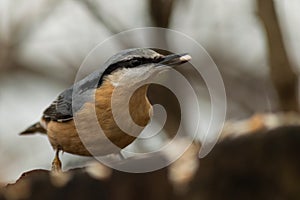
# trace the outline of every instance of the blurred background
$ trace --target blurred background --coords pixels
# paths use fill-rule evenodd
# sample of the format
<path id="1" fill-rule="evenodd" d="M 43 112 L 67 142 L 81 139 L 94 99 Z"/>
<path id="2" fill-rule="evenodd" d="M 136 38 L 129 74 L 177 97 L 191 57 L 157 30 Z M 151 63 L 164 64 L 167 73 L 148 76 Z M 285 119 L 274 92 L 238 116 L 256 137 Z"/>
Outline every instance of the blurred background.
<path id="1" fill-rule="evenodd" d="M 300 25 L 300 1 L 294 0 L 285 1 L 259 0 L 220 0 L 129 0 L 125 1 L 113 0 L 32 0 L 28 1 L 0 0 L 0 182 L 13 182 L 25 171 L 38 168 L 49 169 L 54 153 L 46 137 L 41 135 L 35 135 L 21 138 L 18 133 L 39 119 L 43 111 L 56 97 L 63 90 L 74 82 L 77 71 L 87 54 L 98 44 L 113 35 L 129 29 L 145 27 L 163 27 L 179 31 L 191 37 L 202 45 L 213 59 L 221 73 L 225 86 L 227 98 L 227 120 L 238 120 L 247 118 L 256 113 L 279 111 L 298 111 L 298 75 L 300 64 Z M 61 157 L 67 167 L 78 166 L 79 161 L 86 158 L 65 154 Z M 120 41 L 119 45 L 125 48 L 131 41 Z M 203 81 L 199 81 L 199 88 L 205 88 Z M 203 101 L 209 101 L 206 93 Z"/>

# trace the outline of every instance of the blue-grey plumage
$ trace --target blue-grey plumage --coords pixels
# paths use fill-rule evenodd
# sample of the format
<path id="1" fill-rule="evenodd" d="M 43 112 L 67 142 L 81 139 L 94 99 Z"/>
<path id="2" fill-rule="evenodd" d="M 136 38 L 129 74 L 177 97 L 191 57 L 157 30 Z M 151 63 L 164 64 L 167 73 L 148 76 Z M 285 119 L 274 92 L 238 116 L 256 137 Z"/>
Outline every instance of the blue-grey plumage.
<path id="1" fill-rule="evenodd" d="M 43 118 L 50 119 L 56 121 L 66 121 L 72 119 L 73 115 L 73 110 L 76 112 L 80 109 L 85 102 L 90 101 L 90 98 L 92 95 L 93 90 L 101 86 L 104 77 L 110 74 L 114 71 L 120 68 L 130 68 L 139 66 L 143 64 L 152 63 L 157 63 L 163 60 L 164 56 L 154 51 L 147 49 L 138 48 L 136 49 L 129 49 L 122 51 L 117 54 L 113 56 L 105 63 L 101 69 L 95 71 L 87 76 L 83 79 L 61 93 L 58 97 L 44 112 Z M 73 108 L 72 110 L 72 104 L 73 102 Z"/>
<path id="2" fill-rule="evenodd" d="M 135 137 L 131 135 L 138 135 L 143 129 L 133 130 L 134 134 L 129 135 L 120 129 L 116 123 L 112 114 L 111 101 L 113 91 L 117 87 L 124 88 L 139 84 L 147 79 L 151 79 L 155 75 L 166 68 L 184 63 L 192 58 L 187 54 L 174 54 L 165 56 L 147 48 L 137 48 L 135 49 L 128 49 L 120 52 L 113 56 L 105 63 L 101 69 L 95 71 L 70 87 L 61 93 L 57 98 L 44 112 L 41 121 L 30 127 L 20 134 L 30 134 L 36 131 L 43 132 L 47 134 L 51 144 L 57 152 L 61 150 L 67 152 L 80 155 L 91 156 L 90 152 L 87 149 L 82 143 L 78 135 L 73 118 L 78 115 L 81 120 L 80 123 L 85 127 L 87 132 L 86 136 L 94 146 L 93 134 L 97 134 L 97 130 L 89 130 L 89 113 L 95 108 L 98 121 L 102 128 L 106 137 L 121 149 L 133 142 Z M 151 116 L 151 105 L 147 98 L 147 93 L 148 85 L 145 85 L 134 92 L 130 100 L 129 105 L 130 114 L 134 122 L 138 124 L 142 127 L 145 127 L 149 121 Z M 104 155 L 112 153 L 118 153 L 113 150 L 101 140 L 101 145 L 92 148 L 97 148 L 97 155 Z M 60 170 L 60 161 L 57 153 L 53 163 L 53 170 Z M 124 98 L 123 94 L 113 98 L 117 98 L 118 105 L 124 104 Z M 117 108 L 117 115 L 122 113 L 124 108 L 121 109 Z"/>

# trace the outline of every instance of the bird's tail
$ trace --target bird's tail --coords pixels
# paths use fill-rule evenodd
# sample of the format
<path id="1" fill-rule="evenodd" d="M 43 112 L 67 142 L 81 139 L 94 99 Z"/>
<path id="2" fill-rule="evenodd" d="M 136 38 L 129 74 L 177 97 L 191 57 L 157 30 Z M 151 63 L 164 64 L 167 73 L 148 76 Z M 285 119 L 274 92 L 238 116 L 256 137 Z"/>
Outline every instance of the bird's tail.
<path id="1" fill-rule="evenodd" d="M 37 132 L 43 133 L 46 134 L 46 130 L 41 126 L 40 122 L 38 122 L 29 127 L 27 129 L 20 133 L 20 135 L 26 135 L 33 134 Z"/>

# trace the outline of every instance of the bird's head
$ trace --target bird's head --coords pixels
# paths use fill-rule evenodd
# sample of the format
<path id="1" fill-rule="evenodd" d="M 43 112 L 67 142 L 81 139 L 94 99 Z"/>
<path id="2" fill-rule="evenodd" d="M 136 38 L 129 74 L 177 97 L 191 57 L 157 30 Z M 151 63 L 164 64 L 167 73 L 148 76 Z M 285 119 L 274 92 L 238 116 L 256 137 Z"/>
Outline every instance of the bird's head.
<path id="1" fill-rule="evenodd" d="M 110 58 L 105 64 L 106 68 L 102 75 L 102 78 L 110 80 L 113 85 L 126 85 L 134 83 L 139 83 L 148 80 L 159 73 L 166 70 L 189 61 L 191 58 L 191 56 L 187 54 L 177 54 L 163 55 L 153 50 L 146 48 L 138 48 L 134 49 L 128 49 L 120 52 Z"/>

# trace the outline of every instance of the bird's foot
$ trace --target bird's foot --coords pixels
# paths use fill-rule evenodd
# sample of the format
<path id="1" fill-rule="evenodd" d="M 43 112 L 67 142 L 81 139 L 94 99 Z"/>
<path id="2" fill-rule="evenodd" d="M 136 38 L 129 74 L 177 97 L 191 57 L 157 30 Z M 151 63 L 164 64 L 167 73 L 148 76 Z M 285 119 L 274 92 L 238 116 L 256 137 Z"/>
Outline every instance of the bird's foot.
<path id="1" fill-rule="evenodd" d="M 58 149 L 57 148 L 55 157 L 52 163 L 52 166 L 51 171 L 54 172 L 62 172 L 62 164 L 59 158 L 59 152 L 60 150 Z"/>

